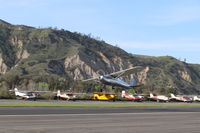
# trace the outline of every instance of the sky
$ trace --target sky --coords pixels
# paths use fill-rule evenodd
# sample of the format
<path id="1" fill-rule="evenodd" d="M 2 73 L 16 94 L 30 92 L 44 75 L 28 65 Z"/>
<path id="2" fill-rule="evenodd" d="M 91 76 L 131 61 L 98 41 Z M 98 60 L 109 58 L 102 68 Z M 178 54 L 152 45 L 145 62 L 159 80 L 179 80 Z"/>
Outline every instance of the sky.
<path id="1" fill-rule="evenodd" d="M 0 0 L 0 18 L 12 24 L 21 24 L 31 26 L 44 28 L 49 27 L 55 27 L 75 32 L 79 32 L 85 34 L 92 34 L 92 36 L 100 38 L 108 43 L 121 48 L 130 53 L 142 55 L 157 56 L 172 56 L 180 60 L 185 60 L 189 63 L 200 64 L 200 0 Z"/>

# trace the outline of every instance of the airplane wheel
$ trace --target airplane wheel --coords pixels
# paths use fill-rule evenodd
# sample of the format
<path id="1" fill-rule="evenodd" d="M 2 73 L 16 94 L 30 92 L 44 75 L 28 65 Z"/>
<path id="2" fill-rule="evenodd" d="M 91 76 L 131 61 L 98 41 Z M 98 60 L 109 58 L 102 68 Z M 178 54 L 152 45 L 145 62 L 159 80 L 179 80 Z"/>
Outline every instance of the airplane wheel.
<path id="1" fill-rule="evenodd" d="M 94 100 L 98 100 L 98 98 L 96 97 L 94 97 Z"/>

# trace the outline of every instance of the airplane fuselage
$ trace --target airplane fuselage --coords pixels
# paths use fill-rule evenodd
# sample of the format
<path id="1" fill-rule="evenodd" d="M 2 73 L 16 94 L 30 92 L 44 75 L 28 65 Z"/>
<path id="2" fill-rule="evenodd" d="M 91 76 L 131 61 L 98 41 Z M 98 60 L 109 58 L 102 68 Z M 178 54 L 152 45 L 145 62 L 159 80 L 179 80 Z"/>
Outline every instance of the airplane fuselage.
<path id="1" fill-rule="evenodd" d="M 151 92 L 150 95 L 150 97 L 149 97 L 151 100 L 160 101 L 166 102 L 169 101 L 169 98 L 163 95 L 154 96 Z"/>
<path id="2" fill-rule="evenodd" d="M 169 99 L 172 101 L 178 101 L 183 102 L 187 102 L 188 100 L 182 97 L 174 97 Z"/>
<path id="3" fill-rule="evenodd" d="M 121 96 L 123 97 L 131 100 L 140 101 L 145 97 L 142 96 L 138 96 L 140 95 L 136 96 L 128 94 L 124 94 L 124 95 Z"/>
<path id="4" fill-rule="evenodd" d="M 26 99 L 35 99 L 37 97 L 35 95 L 31 94 L 32 95 L 20 92 L 17 92 L 15 93 L 16 97 L 20 97 Z"/>
<path id="5" fill-rule="evenodd" d="M 152 97 L 149 97 L 152 99 L 158 101 L 168 101 L 169 99 L 167 97 L 163 96 L 156 96 Z"/>
<path id="6" fill-rule="evenodd" d="M 116 86 L 118 86 L 126 88 L 131 88 L 134 86 L 132 86 L 128 83 L 122 80 L 117 78 L 117 79 L 110 76 L 102 76 L 100 79 L 101 82 L 107 85 Z"/>

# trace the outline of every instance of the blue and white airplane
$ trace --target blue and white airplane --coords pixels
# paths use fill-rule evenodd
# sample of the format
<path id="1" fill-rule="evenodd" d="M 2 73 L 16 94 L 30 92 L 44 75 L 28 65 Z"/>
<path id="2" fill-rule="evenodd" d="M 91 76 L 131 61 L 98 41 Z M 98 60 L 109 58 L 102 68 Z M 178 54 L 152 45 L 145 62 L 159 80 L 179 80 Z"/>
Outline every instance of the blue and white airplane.
<path id="1" fill-rule="evenodd" d="M 137 72 L 143 70 L 144 68 L 145 67 L 137 66 L 135 67 L 134 67 L 120 71 L 116 72 L 106 75 L 101 75 L 100 77 L 92 78 L 84 80 L 83 81 L 83 82 L 88 81 L 94 80 L 98 80 L 102 83 L 106 85 L 108 85 L 112 86 L 113 89 L 116 86 L 118 86 L 130 89 L 136 87 L 141 86 L 141 84 L 137 84 L 137 81 L 135 79 L 131 79 L 129 83 L 124 81 L 118 78 L 121 77 L 123 75 L 129 74 L 135 72 Z M 145 69 L 149 69 L 149 67 L 146 67 Z"/>

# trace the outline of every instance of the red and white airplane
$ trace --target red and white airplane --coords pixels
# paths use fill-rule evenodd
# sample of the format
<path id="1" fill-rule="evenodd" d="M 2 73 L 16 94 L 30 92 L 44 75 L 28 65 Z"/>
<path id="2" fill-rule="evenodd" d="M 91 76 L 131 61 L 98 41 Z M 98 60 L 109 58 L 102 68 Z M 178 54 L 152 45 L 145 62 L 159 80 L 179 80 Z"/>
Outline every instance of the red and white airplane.
<path id="1" fill-rule="evenodd" d="M 171 93 L 170 96 L 171 94 L 170 101 L 174 101 L 185 102 L 190 102 L 192 100 L 188 99 L 187 99 L 181 96 L 175 96 L 175 95 Z"/>
<path id="2" fill-rule="evenodd" d="M 16 88 L 14 88 L 15 95 L 17 98 L 26 99 L 31 99 L 35 100 L 37 96 L 36 95 L 35 93 L 30 91 L 31 92 L 25 91 L 20 91 Z"/>
<path id="3" fill-rule="evenodd" d="M 144 96 L 138 95 L 126 94 L 125 91 L 122 91 L 121 97 L 124 98 L 125 98 L 136 101 L 142 101 L 144 98 Z"/>
<path id="4" fill-rule="evenodd" d="M 151 92 L 150 95 L 149 99 L 159 102 L 168 102 L 169 100 L 169 98 L 163 95 L 160 95 L 154 96 Z"/>
<path id="5" fill-rule="evenodd" d="M 61 93 L 61 91 L 59 89 L 57 92 L 57 96 L 60 100 L 60 97 L 62 99 L 71 100 L 72 99 L 73 101 L 76 97 L 76 95 L 71 93 Z"/>
<path id="6" fill-rule="evenodd" d="M 50 91 L 33 91 L 23 90 L 19 90 L 16 88 L 13 89 L 15 90 L 8 90 L 10 91 L 14 91 L 15 95 L 17 99 L 22 99 L 35 100 L 39 97 L 41 93 L 47 93 Z"/>

